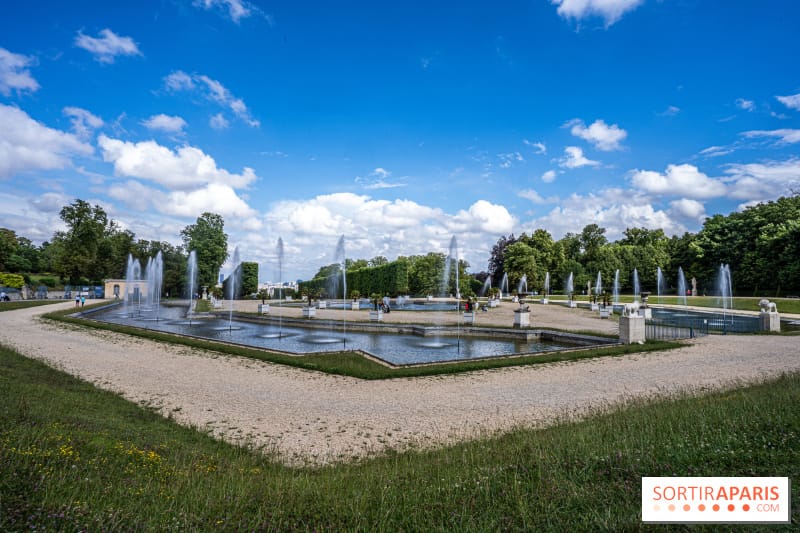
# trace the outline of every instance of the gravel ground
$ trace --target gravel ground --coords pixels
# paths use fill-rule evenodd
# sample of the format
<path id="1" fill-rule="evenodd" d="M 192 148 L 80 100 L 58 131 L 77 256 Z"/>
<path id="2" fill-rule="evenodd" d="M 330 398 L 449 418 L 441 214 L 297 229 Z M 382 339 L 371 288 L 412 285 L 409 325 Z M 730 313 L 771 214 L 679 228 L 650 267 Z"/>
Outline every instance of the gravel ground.
<path id="1" fill-rule="evenodd" d="M 679 391 L 699 391 L 753 382 L 783 373 L 800 371 L 800 339 L 796 336 L 711 336 L 693 340 L 684 347 L 672 351 L 465 373 L 460 375 L 374 381 L 366 381 L 190 349 L 107 332 L 74 327 L 37 318 L 53 306 L 0 313 L 0 342 L 26 354 L 167 415 L 229 441 L 265 447 L 288 464 L 337 462 L 391 450 L 437 446 L 521 427 L 537 427 L 640 397 L 668 396 Z M 587 311 L 571 310 L 552 305 L 533 307 L 533 326 L 581 330 L 616 331 L 616 321 L 601 320 Z M 496 320 L 501 325 L 511 325 L 511 305 L 481 316 L 477 320 Z M 392 313 L 393 320 L 419 321 L 419 313 Z"/>

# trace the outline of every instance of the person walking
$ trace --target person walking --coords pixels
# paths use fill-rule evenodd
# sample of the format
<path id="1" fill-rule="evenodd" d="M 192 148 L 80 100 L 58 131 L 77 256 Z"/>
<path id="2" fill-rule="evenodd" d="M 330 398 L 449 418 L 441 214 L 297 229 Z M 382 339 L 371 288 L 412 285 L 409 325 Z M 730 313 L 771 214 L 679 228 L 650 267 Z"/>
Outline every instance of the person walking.
<path id="1" fill-rule="evenodd" d="M 80 302 L 82 309 L 85 305 L 86 298 L 85 295 L 81 295 L 80 298 Z"/>
<path id="2" fill-rule="evenodd" d="M 75 307 L 79 307 L 80 303 L 81 300 L 80 295 L 76 295 L 75 300 Z"/>

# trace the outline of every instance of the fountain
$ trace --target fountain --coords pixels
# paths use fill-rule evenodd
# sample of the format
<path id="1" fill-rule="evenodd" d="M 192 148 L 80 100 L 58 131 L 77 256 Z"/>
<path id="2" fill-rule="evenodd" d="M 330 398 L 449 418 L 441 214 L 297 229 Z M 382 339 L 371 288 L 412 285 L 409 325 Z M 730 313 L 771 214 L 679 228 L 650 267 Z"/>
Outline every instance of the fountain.
<path id="1" fill-rule="evenodd" d="M 612 301 L 615 305 L 619 304 L 620 289 L 619 284 L 619 269 L 616 269 L 614 281 L 613 286 L 612 296 L 613 300 Z"/>
<path id="2" fill-rule="evenodd" d="M 507 273 L 504 272 L 502 279 L 499 286 L 500 292 L 500 298 L 502 298 L 504 294 L 508 295 L 509 291 L 509 286 L 508 277 Z"/>
<path id="3" fill-rule="evenodd" d="M 147 291 L 147 307 L 155 313 L 155 321 L 159 321 L 160 299 L 163 281 L 163 255 L 159 250 L 155 257 L 149 259 L 147 265 L 146 271 Z"/>
<path id="4" fill-rule="evenodd" d="M 279 297 L 279 329 L 278 338 L 282 338 L 282 312 L 283 290 L 282 292 L 283 282 L 282 275 L 284 255 L 284 245 L 281 237 L 279 236 L 276 247 L 276 253 L 278 276 L 280 290 Z"/>
<path id="5" fill-rule="evenodd" d="M 543 290 L 543 297 L 541 301 L 542 304 L 548 304 L 548 297 L 550 290 L 550 276 L 549 272 L 546 272 L 544 285 Z"/>
<path id="6" fill-rule="evenodd" d="M 638 273 L 638 269 L 634 268 L 633 273 L 633 283 L 634 301 L 637 301 L 637 298 L 641 300 L 641 291 Z"/>
<path id="7" fill-rule="evenodd" d="M 526 294 L 528 291 L 527 281 L 527 277 L 524 273 L 518 284 L 517 293 L 519 295 Z M 524 287 L 524 292 L 523 290 Z"/>
<path id="8" fill-rule="evenodd" d="M 347 294 L 346 273 L 346 264 L 345 245 L 344 234 L 338 240 L 336 249 L 334 253 L 334 261 L 341 265 L 341 273 L 342 293 L 343 309 L 346 309 Z M 342 325 L 342 340 L 343 348 L 346 348 L 346 314 L 343 314 Z M 338 281 L 334 275 L 332 278 L 334 284 L 333 291 L 330 295 L 335 298 L 337 294 L 336 288 L 337 290 Z"/>
<path id="9" fill-rule="evenodd" d="M 728 264 L 721 264 L 719 270 L 717 282 L 717 288 L 720 300 L 720 306 L 723 310 L 723 318 L 725 315 L 726 311 L 733 308 L 733 300 L 731 276 L 730 269 Z"/>
<path id="10" fill-rule="evenodd" d="M 479 294 L 480 297 L 484 297 L 489 289 L 491 288 L 491 278 L 489 275 L 484 282 Z"/>
<path id="11" fill-rule="evenodd" d="M 196 251 L 192 250 L 189 254 L 187 266 L 187 272 L 188 292 L 189 304 L 187 313 L 187 317 L 191 323 L 194 308 L 195 298 L 195 292 L 197 285 L 197 258 Z"/>
<path id="12" fill-rule="evenodd" d="M 461 318 L 459 272 L 458 243 L 454 234 L 450 241 L 447 257 L 445 261 L 445 269 L 443 279 L 443 291 L 445 298 L 449 290 L 449 284 L 450 272 L 453 267 L 455 268 L 455 281 L 456 287 L 455 291 L 456 297 L 456 312 L 458 313 L 457 324 L 457 350 L 460 354 L 460 330 Z"/>
<path id="13" fill-rule="evenodd" d="M 240 261 L 239 250 L 237 246 L 234 251 L 232 262 L 233 269 L 228 279 L 228 292 L 227 296 L 229 299 L 229 325 L 228 330 L 232 332 L 233 328 L 232 324 L 234 305 L 234 301 L 236 297 L 238 288 L 237 284 L 239 275 Z"/>
<path id="14" fill-rule="evenodd" d="M 574 288 L 574 275 L 571 271 L 565 284 L 565 291 L 567 295 L 568 301 L 568 307 L 573 308 L 577 307 L 577 303 L 573 300 Z"/>
<path id="15" fill-rule="evenodd" d="M 678 271 L 678 301 L 683 301 L 683 305 L 687 307 L 687 290 L 685 277 L 681 266 Z"/>
<path id="16" fill-rule="evenodd" d="M 665 291 L 665 283 L 663 273 L 660 265 L 657 269 L 657 299 L 659 304 L 661 304 L 661 296 Z"/>
<path id="17" fill-rule="evenodd" d="M 132 254 L 129 253 L 126 270 L 126 279 L 124 301 L 124 314 L 131 317 L 134 313 L 134 305 L 136 306 L 135 313 L 139 315 L 141 303 L 141 289 L 140 285 L 141 279 L 141 264 L 138 260 L 133 258 Z"/>

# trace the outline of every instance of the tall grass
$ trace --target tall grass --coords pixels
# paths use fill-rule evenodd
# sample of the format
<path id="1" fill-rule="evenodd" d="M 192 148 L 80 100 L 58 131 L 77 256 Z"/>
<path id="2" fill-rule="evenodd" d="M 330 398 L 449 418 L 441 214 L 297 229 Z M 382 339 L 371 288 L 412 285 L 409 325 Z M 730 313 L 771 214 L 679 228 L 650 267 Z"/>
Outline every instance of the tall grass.
<path id="1" fill-rule="evenodd" d="M 639 404 L 581 421 L 539 430 L 525 430 L 436 450 L 393 453 L 338 466 L 289 468 L 275 461 L 268 450 L 250 450 L 223 443 L 42 364 L 0 346 L 0 530 L 71 530 L 394 531 L 497 531 L 501 530 L 572 531 L 620 531 L 644 529 L 640 521 L 640 480 L 642 476 L 788 476 L 796 480 L 800 474 L 800 375 L 785 376 L 765 384 L 699 397 Z M 800 526 L 800 494 L 794 482 L 792 526 L 767 528 L 771 531 L 789 530 Z M 752 531 L 754 526 L 725 526 L 724 530 Z"/>

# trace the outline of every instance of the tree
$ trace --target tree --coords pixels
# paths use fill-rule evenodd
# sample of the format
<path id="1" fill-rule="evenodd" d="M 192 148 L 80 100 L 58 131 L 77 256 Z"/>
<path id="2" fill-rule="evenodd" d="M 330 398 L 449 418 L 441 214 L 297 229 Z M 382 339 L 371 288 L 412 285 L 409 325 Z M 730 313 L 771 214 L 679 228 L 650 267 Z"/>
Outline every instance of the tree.
<path id="1" fill-rule="evenodd" d="M 518 286 L 523 276 L 525 276 L 527 286 L 531 292 L 544 281 L 544 273 L 540 272 L 533 249 L 526 243 L 519 241 L 507 247 L 505 252 L 504 263 L 505 269 L 509 279 L 509 286 L 513 288 Z"/>
<path id="2" fill-rule="evenodd" d="M 372 267 L 380 266 L 389 263 L 389 262 L 387 258 L 383 256 L 376 256 L 369 260 L 369 266 Z"/>
<path id="3" fill-rule="evenodd" d="M 499 286 L 506 271 L 504 265 L 506 248 L 518 241 L 512 233 L 509 237 L 502 236 L 493 247 L 490 256 L 487 269 L 492 278 L 492 284 L 495 286 Z"/>
<path id="4" fill-rule="evenodd" d="M 57 246 L 53 260 L 53 266 L 63 279 L 67 279 L 73 283 L 79 283 L 82 278 L 88 278 L 94 281 L 99 281 L 105 274 L 102 266 L 98 264 L 98 250 L 106 234 L 109 223 L 107 215 L 102 207 L 98 205 L 92 206 L 84 200 L 77 199 L 71 204 L 63 207 L 60 212 L 60 217 L 67 226 L 67 230 L 54 233 L 53 245 Z"/>
<path id="5" fill-rule="evenodd" d="M 259 267 L 257 262 L 242 262 L 240 265 L 241 280 L 240 284 L 241 290 L 241 295 L 249 295 L 257 292 L 258 288 L 258 273 Z"/>
<path id="6" fill-rule="evenodd" d="M 9 259 L 17 250 L 18 242 L 16 233 L 12 230 L 5 228 L 0 228 L 0 270 L 7 268 L 6 264 Z"/>
<path id="7" fill-rule="evenodd" d="M 196 223 L 185 227 L 181 232 L 185 250 L 190 253 L 193 249 L 196 253 L 198 269 L 198 282 L 200 286 L 208 286 L 213 287 L 217 282 L 217 277 L 219 270 L 228 257 L 227 244 L 227 235 L 224 231 L 224 222 L 222 216 L 213 213 L 205 212 L 197 219 Z"/>
<path id="8" fill-rule="evenodd" d="M 596 255 L 602 246 L 607 243 L 607 239 L 605 236 L 605 229 L 595 224 L 590 224 L 584 227 L 579 237 L 579 239 L 585 260 L 585 264 L 594 260 Z"/>

